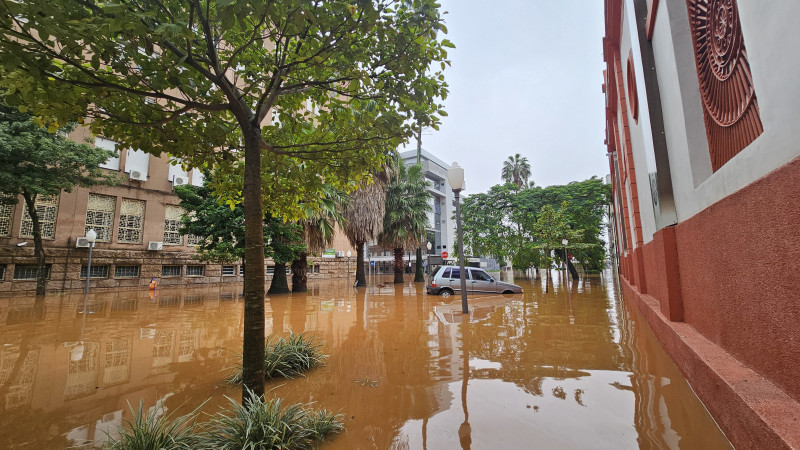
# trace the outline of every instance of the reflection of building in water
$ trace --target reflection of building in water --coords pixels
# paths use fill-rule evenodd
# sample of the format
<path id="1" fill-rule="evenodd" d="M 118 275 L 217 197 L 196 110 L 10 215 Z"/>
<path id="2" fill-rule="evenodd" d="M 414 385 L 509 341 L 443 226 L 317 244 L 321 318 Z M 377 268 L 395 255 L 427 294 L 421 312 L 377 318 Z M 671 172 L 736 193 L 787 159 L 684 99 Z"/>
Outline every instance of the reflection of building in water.
<path id="1" fill-rule="evenodd" d="M 106 343 L 105 358 L 105 365 L 103 378 L 105 385 L 114 385 L 124 383 L 130 380 L 130 347 L 129 339 L 123 339 L 110 341 Z"/>
<path id="2" fill-rule="evenodd" d="M 84 342 L 83 356 L 80 360 L 74 361 L 70 360 L 68 364 L 68 373 L 64 395 L 64 400 L 70 400 L 88 395 L 94 393 L 97 381 L 98 371 L 97 373 L 98 363 L 97 357 L 99 345 L 99 342 Z"/>
<path id="3" fill-rule="evenodd" d="M 40 351 L 34 350 L 26 353 L 16 377 L 9 379 L 12 374 L 14 365 L 19 359 L 19 353 L 13 359 L 9 358 L 3 361 L 5 367 L 7 363 L 8 370 L 4 368 L 2 377 L 8 382 L 8 388 L 4 398 L 6 410 L 30 404 L 37 368 L 36 364 Z"/>
<path id="4" fill-rule="evenodd" d="M 81 337 L 83 296 L 46 297 L 39 313 L 25 316 L 39 319 L 24 323 L 7 320 L 21 316 L 8 311 L 34 307 L 16 300 L 0 300 L 0 316 L 8 321 L 0 326 L 0 352 L 0 425 L 5 445 L 14 446 L 24 442 L 47 442 L 41 448 L 63 448 L 88 441 L 100 442 L 129 416 L 128 402 L 136 408 L 141 398 L 146 408 L 154 405 L 159 396 L 172 390 L 174 381 L 183 379 L 182 389 L 191 392 L 197 382 L 192 379 L 198 372 L 221 379 L 225 376 L 221 369 L 232 366 L 236 348 L 241 345 L 241 318 L 242 303 L 238 302 L 238 290 L 226 291 L 229 301 L 220 302 L 220 293 L 178 292 L 167 315 L 157 300 L 152 302 L 146 292 L 130 292 L 91 294 L 85 331 Z M 70 353 L 79 341 L 83 341 L 83 356 L 72 362 Z M 208 397 L 206 385 L 193 395 L 197 398 Z M 38 423 L 47 424 L 41 433 L 32 431 Z M 198 363 L 197 352 L 205 352 L 209 357 Z"/>

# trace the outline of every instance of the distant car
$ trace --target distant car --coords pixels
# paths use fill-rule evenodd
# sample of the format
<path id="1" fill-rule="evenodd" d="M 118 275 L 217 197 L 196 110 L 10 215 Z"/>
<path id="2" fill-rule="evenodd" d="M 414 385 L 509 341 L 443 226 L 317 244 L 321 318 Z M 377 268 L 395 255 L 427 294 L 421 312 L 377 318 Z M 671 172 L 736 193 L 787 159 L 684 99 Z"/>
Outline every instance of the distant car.
<path id="1" fill-rule="evenodd" d="M 498 293 L 505 294 L 522 293 L 522 288 L 517 285 L 496 280 L 482 269 L 469 267 L 465 267 L 467 292 L 484 293 Z M 440 266 L 429 278 L 426 287 L 427 294 L 438 295 L 446 298 L 461 291 L 460 276 L 460 268 L 452 266 Z"/>

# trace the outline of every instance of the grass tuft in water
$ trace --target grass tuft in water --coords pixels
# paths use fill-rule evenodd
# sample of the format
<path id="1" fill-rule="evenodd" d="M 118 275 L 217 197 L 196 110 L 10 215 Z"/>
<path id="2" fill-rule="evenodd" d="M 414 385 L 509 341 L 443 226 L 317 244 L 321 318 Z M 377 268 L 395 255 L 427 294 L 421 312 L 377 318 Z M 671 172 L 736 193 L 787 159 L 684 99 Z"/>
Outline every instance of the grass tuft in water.
<path id="1" fill-rule="evenodd" d="M 157 407 L 151 409 L 146 415 L 143 411 L 143 403 L 141 399 L 137 411 L 129 404 L 133 417 L 132 421 L 126 420 L 126 425 L 118 428 L 119 437 L 109 437 L 103 447 L 107 449 L 118 450 L 147 450 L 154 449 L 173 450 L 192 449 L 197 448 L 200 443 L 195 423 L 199 407 L 190 413 L 182 416 L 174 417 L 170 414 L 165 414 L 163 408 Z"/>
<path id="2" fill-rule="evenodd" d="M 317 443 L 330 434 L 344 430 L 341 415 L 332 413 L 326 410 L 312 410 L 309 404 L 286 404 L 279 398 L 264 400 L 248 390 L 248 400 L 244 406 L 229 398 L 232 407 L 213 416 L 203 437 L 202 447 L 225 450 L 231 449 L 296 449 L 300 450 L 315 448 Z"/>
<path id="3" fill-rule="evenodd" d="M 302 376 L 303 373 L 323 364 L 327 356 L 321 353 L 322 342 L 316 336 L 309 336 L 304 333 L 297 334 L 291 333 L 288 338 L 269 336 L 266 342 L 264 362 L 265 374 L 265 379 L 282 378 L 293 378 L 297 376 Z M 242 368 L 240 364 L 234 368 L 234 373 L 227 379 L 231 383 L 237 384 L 242 382 Z"/>

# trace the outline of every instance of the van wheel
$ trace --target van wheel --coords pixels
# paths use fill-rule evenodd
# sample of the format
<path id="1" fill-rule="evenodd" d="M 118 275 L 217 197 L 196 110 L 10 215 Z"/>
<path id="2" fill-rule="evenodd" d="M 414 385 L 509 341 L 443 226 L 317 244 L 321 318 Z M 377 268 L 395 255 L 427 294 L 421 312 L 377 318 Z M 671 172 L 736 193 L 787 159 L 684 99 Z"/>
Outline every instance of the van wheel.
<path id="1" fill-rule="evenodd" d="M 439 295 L 443 298 L 449 298 L 452 294 L 452 292 L 448 290 L 442 290 Z"/>

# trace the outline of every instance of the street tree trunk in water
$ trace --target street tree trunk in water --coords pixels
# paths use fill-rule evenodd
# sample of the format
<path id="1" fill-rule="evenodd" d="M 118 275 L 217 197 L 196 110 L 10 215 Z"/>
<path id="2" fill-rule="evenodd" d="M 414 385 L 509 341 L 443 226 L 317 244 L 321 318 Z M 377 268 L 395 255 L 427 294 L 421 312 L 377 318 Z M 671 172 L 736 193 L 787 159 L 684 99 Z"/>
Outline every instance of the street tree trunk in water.
<path id="1" fill-rule="evenodd" d="M 242 404 L 246 403 L 249 397 L 247 391 L 251 391 L 260 397 L 264 395 L 265 313 L 265 279 L 263 217 L 261 193 L 261 131 L 258 123 L 251 123 L 249 129 L 245 129 L 245 165 L 243 197 L 245 224 L 244 322 Z"/>
<path id="2" fill-rule="evenodd" d="M 404 265 L 403 261 L 404 249 L 401 247 L 394 249 L 394 283 L 404 283 Z"/>
<path id="3" fill-rule="evenodd" d="M 307 292 L 307 271 L 308 267 L 307 256 L 307 252 L 301 252 L 300 257 L 292 262 L 291 266 L 292 278 L 292 286 L 291 291 L 295 293 L 303 292 Z"/>
<path id="4" fill-rule="evenodd" d="M 35 196 L 23 191 L 23 196 L 27 210 L 32 221 L 32 231 L 34 243 L 34 252 L 36 260 L 37 271 L 36 286 L 36 296 L 41 296 L 45 295 L 46 289 L 46 281 L 47 277 L 45 261 L 45 255 L 42 241 L 40 224 L 37 212 L 35 206 Z"/>
<path id="5" fill-rule="evenodd" d="M 357 242 L 356 277 L 356 286 L 367 286 L 364 264 L 364 260 L 363 256 L 364 252 L 364 242 Z"/>
<path id="6" fill-rule="evenodd" d="M 414 281 L 417 282 L 425 282 L 424 275 L 424 270 L 422 264 L 422 249 L 417 247 L 415 276 Z"/>
<path id="7" fill-rule="evenodd" d="M 279 263 L 275 262 L 273 277 L 269 289 L 267 292 L 269 294 L 282 294 L 290 292 L 286 275 L 286 263 Z"/>

